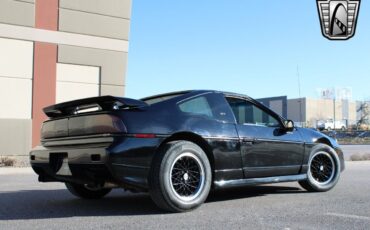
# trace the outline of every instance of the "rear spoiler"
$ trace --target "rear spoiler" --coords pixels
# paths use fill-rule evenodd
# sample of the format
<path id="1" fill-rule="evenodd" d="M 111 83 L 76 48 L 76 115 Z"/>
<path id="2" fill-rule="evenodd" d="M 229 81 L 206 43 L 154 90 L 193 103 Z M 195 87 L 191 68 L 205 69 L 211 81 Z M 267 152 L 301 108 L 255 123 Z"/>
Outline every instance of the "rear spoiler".
<path id="1" fill-rule="evenodd" d="M 95 108 L 99 108 L 97 110 L 105 111 L 109 111 L 116 110 L 124 108 L 136 108 L 145 107 L 149 105 L 143 101 L 134 99 L 117 97 L 111 96 L 101 96 L 99 97 L 94 97 L 76 100 L 57 104 L 46 107 L 43 110 L 46 115 L 50 118 L 62 117 L 77 114 L 79 110 L 86 110 Z"/>

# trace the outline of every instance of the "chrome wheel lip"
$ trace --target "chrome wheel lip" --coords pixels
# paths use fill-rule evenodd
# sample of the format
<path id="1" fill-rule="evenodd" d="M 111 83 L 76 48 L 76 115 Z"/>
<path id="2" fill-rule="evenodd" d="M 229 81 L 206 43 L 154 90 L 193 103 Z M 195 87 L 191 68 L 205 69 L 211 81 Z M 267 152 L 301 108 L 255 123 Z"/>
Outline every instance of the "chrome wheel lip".
<path id="1" fill-rule="evenodd" d="M 336 172 L 336 164 L 332 156 L 328 153 L 324 151 L 320 151 L 316 153 L 315 153 L 310 160 L 309 165 L 308 172 L 308 176 L 312 182 L 313 182 L 318 185 L 323 186 L 330 184 L 335 176 Z M 330 161 L 332 165 L 332 169 L 330 177 L 325 181 L 323 182 L 318 181 L 312 174 L 311 169 L 312 162 L 318 155 L 322 155 L 328 158 Z"/>
<path id="2" fill-rule="evenodd" d="M 176 157 L 171 166 L 170 171 L 169 180 L 172 192 L 174 193 L 176 197 L 185 202 L 190 202 L 198 198 L 201 194 L 205 185 L 205 172 L 204 167 L 201 161 L 198 156 L 197 156 L 193 153 L 189 152 L 185 152 Z M 172 175 L 175 164 L 177 163 L 179 159 L 183 158 L 184 157 L 188 157 L 195 161 L 199 169 L 199 185 L 195 193 L 190 196 L 184 196 L 179 194 L 174 187 L 172 180 Z"/>

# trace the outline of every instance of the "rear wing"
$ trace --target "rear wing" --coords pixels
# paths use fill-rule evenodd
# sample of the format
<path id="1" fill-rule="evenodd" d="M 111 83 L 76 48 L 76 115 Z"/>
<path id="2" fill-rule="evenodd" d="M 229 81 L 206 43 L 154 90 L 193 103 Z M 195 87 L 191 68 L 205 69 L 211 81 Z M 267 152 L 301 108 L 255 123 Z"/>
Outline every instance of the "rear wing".
<path id="1" fill-rule="evenodd" d="M 50 118 L 62 117 L 77 114 L 81 111 L 87 111 L 85 112 L 94 111 L 108 111 L 117 110 L 125 108 L 137 108 L 144 107 L 148 106 L 148 104 L 140 100 L 110 96 L 101 96 L 99 97 L 94 97 L 76 100 L 57 104 L 46 107 L 43 110 L 46 115 Z"/>

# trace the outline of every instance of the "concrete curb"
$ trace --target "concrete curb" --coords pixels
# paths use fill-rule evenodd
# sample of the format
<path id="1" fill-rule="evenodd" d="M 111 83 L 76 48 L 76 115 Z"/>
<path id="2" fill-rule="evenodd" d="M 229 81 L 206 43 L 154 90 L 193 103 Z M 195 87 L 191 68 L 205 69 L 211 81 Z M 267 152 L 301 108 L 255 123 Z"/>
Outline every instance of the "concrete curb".
<path id="1" fill-rule="evenodd" d="M 19 168 L 15 167 L 0 167 L 0 175 L 4 175 L 17 174 L 30 174 L 34 173 L 33 169 L 30 167 L 23 167 Z"/>

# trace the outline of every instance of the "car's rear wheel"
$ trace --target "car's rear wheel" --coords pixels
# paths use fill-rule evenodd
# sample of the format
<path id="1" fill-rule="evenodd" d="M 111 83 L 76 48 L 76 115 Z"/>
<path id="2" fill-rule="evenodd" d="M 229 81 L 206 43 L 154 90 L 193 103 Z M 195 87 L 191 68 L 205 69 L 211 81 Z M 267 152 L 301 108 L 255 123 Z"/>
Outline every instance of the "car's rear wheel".
<path id="1" fill-rule="evenodd" d="M 174 212 L 182 212 L 194 209 L 200 206 L 206 199 L 210 190 L 212 177 L 210 164 L 204 151 L 197 145 L 191 142 L 185 141 L 168 142 L 154 159 L 149 177 L 149 185 L 151 197 L 158 207 L 167 211 Z"/>
<path id="2" fill-rule="evenodd" d="M 308 166 L 307 179 L 303 181 L 299 181 L 299 184 L 308 191 L 315 192 L 322 192 L 327 191 L 331 189 L 335 186 L 339 179 L 340 175 L 340 162 L 339 158 L 334 150 L 329 146 L 323 144 L 319 144 L 313 148 L 310 157 Z"/>
<path id="3" fill-rule="evenodd" d="M 87 185 L 83 185 L 72 183 L 65 183 L 66 186 L 69 191 L 74 195 L 81 198 L 88 199 L 99 199 L 103 197 L 108 194 L 111 190 L 110 188 L 104 188 L 92 187 Z"/>

